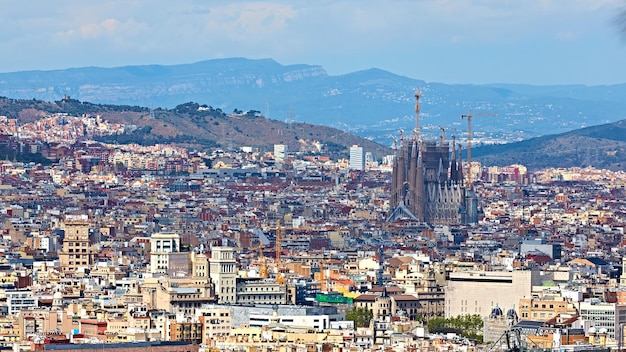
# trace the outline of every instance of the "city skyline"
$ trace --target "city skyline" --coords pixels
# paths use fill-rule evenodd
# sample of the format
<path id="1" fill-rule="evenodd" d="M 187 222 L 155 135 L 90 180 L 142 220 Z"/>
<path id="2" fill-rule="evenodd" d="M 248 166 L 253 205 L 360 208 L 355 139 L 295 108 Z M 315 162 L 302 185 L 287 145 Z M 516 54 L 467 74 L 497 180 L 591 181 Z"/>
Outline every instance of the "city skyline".
<path id="1" fill-rule="evenodd" d="M 5 4 L 0 23 L 0 49 L 7 54 L 0 65 L 0 72 L 58 69 L 89 66 L 109 67 L 148 64 L 180 64 L 225 57 L 271 58 L 283 64 L 322 65 L 330 75 L 338 75 L 374 67 L 413 78 L 445 83 L 514 83 L 543 85 L 560 84 L 604 85 L 626 83 L 626 72 L 618 70 L 626 55 L 626 43 L 616 19 L 626 4 L 623 0 L 571 1 L 565 6 L 557 0 L 502 2 L 489 0 L 443 1 L 414 1 L 372 2 L 365 6 L 355 1 L 291 2 L 284 1 L 209 3 L 188 0 L 177 2 L 108 1 L 95 3 L 74 1 L 30 1 L 29 6 Z"/>

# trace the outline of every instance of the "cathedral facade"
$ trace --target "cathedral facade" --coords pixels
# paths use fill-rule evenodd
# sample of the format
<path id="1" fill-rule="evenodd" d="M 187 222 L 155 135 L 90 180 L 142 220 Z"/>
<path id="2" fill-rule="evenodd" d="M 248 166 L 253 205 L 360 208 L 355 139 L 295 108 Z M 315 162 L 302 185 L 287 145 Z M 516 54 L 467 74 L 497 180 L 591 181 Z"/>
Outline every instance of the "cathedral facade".
<path id="1" fill-rule="evenodd" d="M 399 146 L 396 150 L 393 166 L 390 194 L 390 204 L 393 211 L 388 220 L 392 221 L 404 218 L 431 224 L 450 224 L 471 223 L 477 221 L 477 199 L 472 189 L 468 190 L 464 183 L 462 160 L 457 161 L 456 144 L 453 138 L 452 149 L 443 132 L 439 141 L 422 141 L 419 136 L 419 91 L 416 91 L 416 128 L 412 140 L 401 138 Z"/>

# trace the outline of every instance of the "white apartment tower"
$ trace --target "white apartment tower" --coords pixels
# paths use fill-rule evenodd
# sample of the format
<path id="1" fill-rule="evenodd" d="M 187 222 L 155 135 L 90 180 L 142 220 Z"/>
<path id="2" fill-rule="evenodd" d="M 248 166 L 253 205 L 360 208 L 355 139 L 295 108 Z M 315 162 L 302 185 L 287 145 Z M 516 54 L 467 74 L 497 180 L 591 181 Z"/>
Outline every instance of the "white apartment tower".
<path id="1" fill-rule="evenodd" d="M 288 148 L 288 146 L 284 144 L 275 144 L 274 147 L 274 157 L 276 161 L 283 161 L 285 158 L 287 154 Z"/>
<path id="2" fill-rule="evenodd" d="M 365 153 L 364 148 L 357 145 L 353 145 L 350 149 L 349 169 L 353 170 L 357 170 L 364 171 L 365 169 Z"/>
<path id="3" fill-rule="evenodd" d="M 235 248 L 229 247 L 217 246 L 211 248 L 210 269 L 210 275 L 211 279 L 215 285 L 215 291 L 218 296 L 218 303 L 223 304 L 232 304 L 236 303 L 236 281 L 238 268 L 235 258 Z"/>

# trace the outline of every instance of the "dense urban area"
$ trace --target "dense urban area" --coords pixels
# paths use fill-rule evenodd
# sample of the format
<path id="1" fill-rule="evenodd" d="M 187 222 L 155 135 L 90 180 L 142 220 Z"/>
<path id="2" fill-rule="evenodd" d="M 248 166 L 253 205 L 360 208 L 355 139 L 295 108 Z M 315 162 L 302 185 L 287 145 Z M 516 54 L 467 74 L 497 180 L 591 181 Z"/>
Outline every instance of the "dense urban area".
<path id="1" fill-rule="evenodd" d="M 423 142 L 414 135 L 400 139 L 393 155 L 374 155 L 357 144 L 350 148 L 350 158 L 339 160 L 278 145 L 269 153 L 245 145 L 199 152 L 172 145 L 107 144 L 93 140 L 98 136 L 118 134 L 130 128 L 92 115 L 72 116 L 59 112 L 20 126 L 15 119 L 0 116 L 0 215 L 1 219 L 0 308 L 0 350 L 21 351 L 218 351 L 461 351 L 538 349 L 568 351 L 622 349 L 626 312 L 626 273 L 623 269 L 626 219 L 626 173 L 588 168 L 528 170 L 522 165 L 492 167 L 462 160 L 453 141 Z M 27 152 L 44 156 L 48 163 L 17 161 L 17 154 Z"/>

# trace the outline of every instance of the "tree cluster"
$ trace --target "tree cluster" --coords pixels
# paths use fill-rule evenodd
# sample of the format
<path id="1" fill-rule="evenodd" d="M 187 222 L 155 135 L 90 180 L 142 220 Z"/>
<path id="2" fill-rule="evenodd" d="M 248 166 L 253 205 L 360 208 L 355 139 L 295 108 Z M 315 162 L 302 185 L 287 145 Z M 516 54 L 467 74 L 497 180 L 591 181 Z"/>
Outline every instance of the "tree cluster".
<path id="1" fill-rule="evenodd" d="M 482 317 L 477 314 L 472 315 L 462 315 L 451 318 L 435 318 L 428 321 L 428 330 L 432 333 L 456 333 L 461 336 L 476 340 L 482 343 L 483 336 L 482 335 L 482 331 L 484 324 Z"/>
<path id="2" fill-rule="evenodd" d="M 355 327 L 368 327 L 372 318 L 373 318 L 373 313 L 369 309 L 362 307 L 359 307 L 346 311 L 346 320 L 350 320 L 354 322 Z"/>

